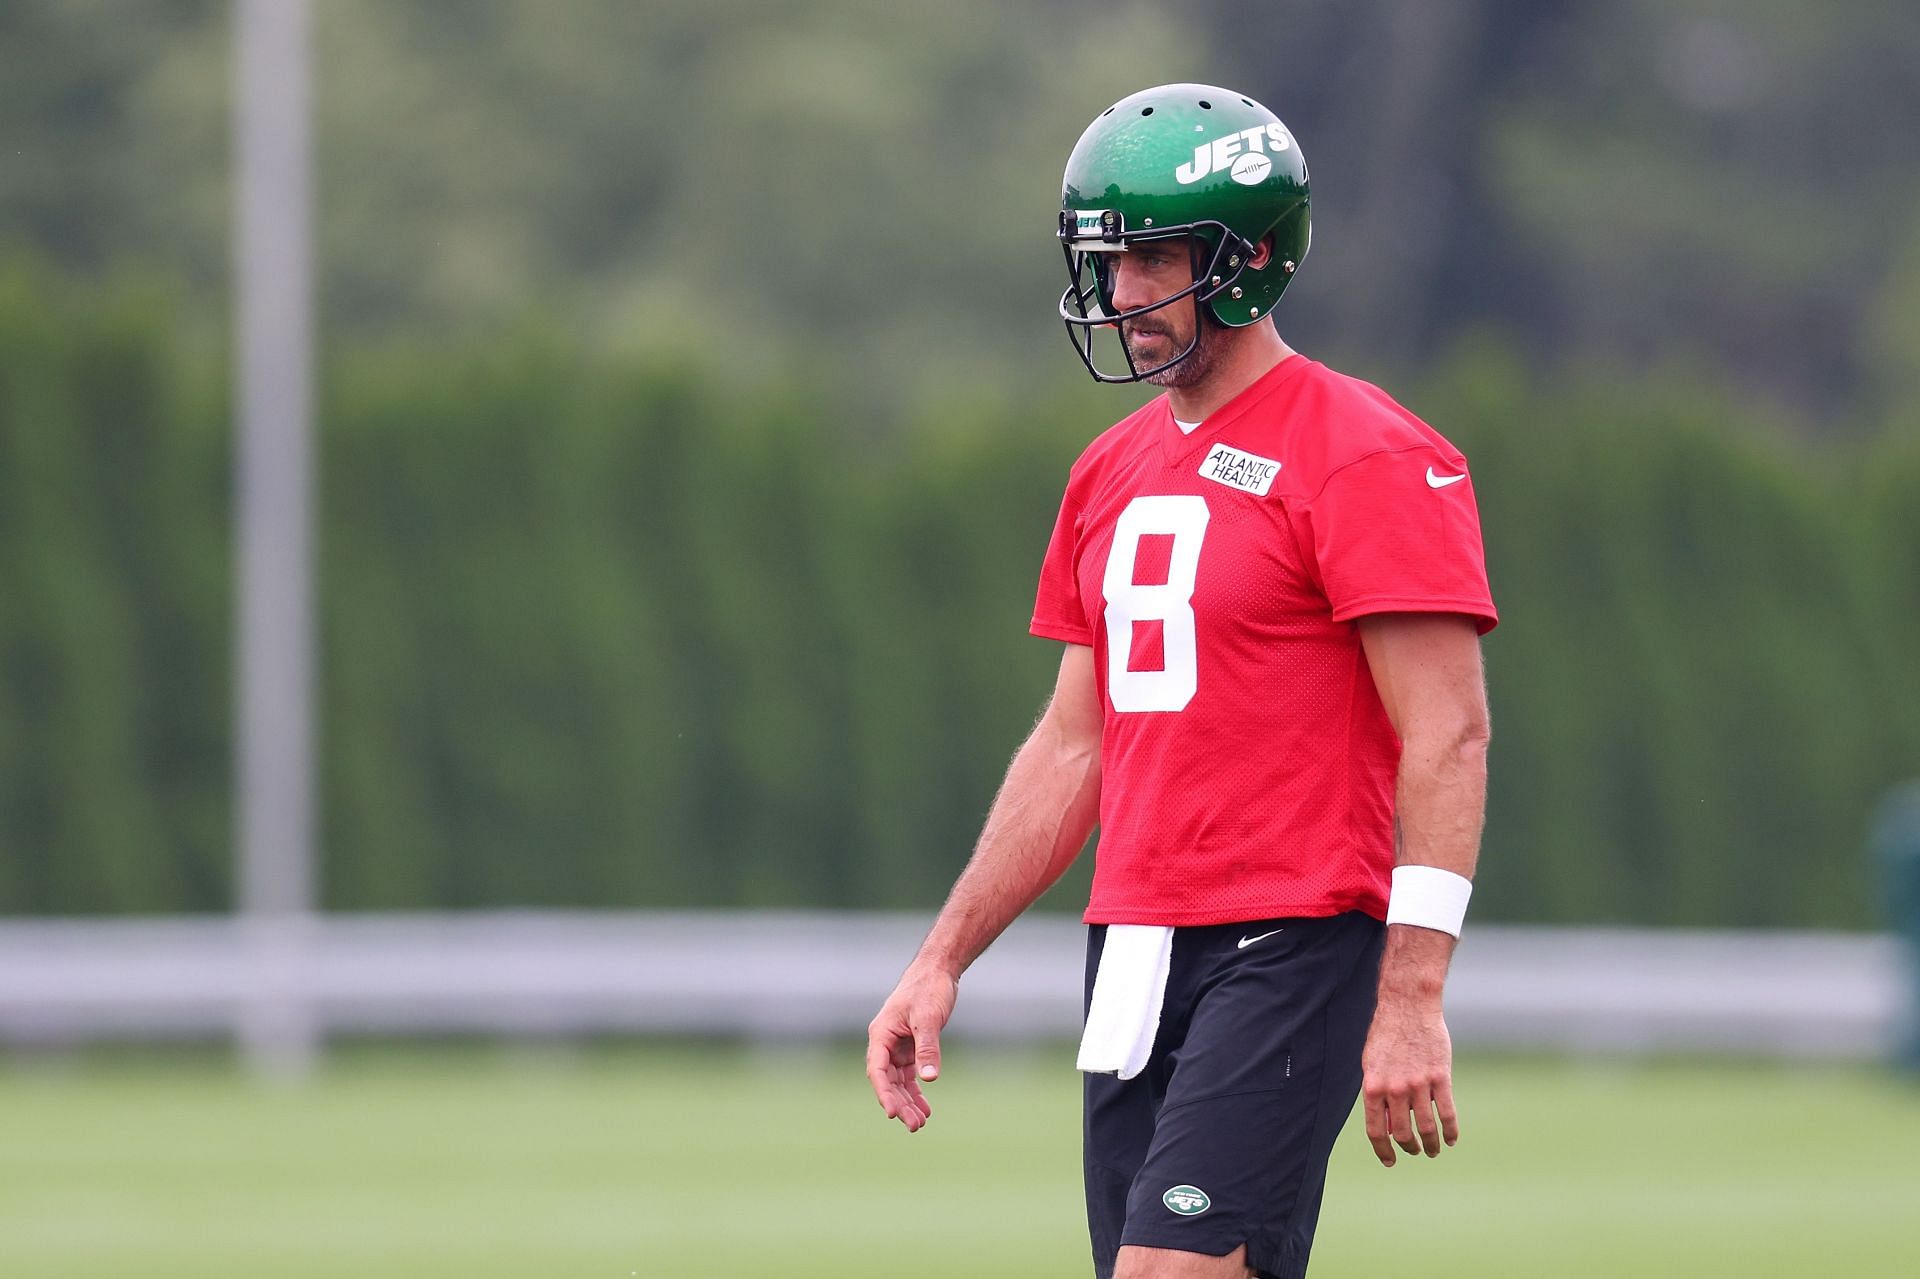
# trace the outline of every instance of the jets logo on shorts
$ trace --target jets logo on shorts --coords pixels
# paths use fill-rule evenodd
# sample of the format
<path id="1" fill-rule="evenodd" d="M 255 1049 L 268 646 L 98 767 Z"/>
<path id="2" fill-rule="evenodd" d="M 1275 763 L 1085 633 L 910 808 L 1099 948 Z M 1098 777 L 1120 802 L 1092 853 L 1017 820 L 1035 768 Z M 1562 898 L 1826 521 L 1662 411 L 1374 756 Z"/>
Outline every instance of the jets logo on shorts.
<path id="1" fill-rule="evenodd" d="M 1194 1216 L 1205 1212 L 1212 1205 L 1209 1196 L 1195 1186 L 1184 1184 L 1169 1188 L 1163 1195 L 1163 1202 L 1170 1211 L 1182 1216 Z"/>

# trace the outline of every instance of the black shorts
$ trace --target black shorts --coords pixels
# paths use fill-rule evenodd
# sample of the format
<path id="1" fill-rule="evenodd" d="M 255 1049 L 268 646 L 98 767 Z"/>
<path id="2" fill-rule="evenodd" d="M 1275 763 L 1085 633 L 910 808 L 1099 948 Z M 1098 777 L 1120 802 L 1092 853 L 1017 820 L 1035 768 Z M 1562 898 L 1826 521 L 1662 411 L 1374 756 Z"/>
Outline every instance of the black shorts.
<path id="1" fill-rule="evenodd" d="M 1246 1243 L 1248 1263 L 1262 1277 L 1293 1279 L 1304 1276 L 1333 1143 L 1352 1108 L 1361 1082 L 1361 1053 L 1372 1014 L 1384 925 L 1363 914 L 1351 913 L 1329 918 L 1279 919 L 1176 929 L 1162 1017 L 1148 1064 L 1133 1080 L 1090 1074 L 1085 1078 L 1084 1175 L 1095 1270 L 1098 1279 L 1111 1279 L 1120 1246 L 1135 1245 L 1223 1255 Z M 1090 928 L 1085 990 L 1090 999 L 1106 929 Z"/>

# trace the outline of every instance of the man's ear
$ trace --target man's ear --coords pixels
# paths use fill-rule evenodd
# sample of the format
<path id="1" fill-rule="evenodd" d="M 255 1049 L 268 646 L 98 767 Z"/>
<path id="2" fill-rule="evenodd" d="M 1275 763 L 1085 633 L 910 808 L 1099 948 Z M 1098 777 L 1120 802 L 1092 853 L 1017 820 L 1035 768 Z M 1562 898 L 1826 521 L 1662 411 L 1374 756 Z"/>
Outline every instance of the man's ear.
<path id="1" fill-rule="evenodd" d="M 1248 268 L 1254 270 L 1264 269 L 1272 259 L 1273 247 L 1272 235 L 1267 235 L 1257 245 L 1247 264 Z"/>

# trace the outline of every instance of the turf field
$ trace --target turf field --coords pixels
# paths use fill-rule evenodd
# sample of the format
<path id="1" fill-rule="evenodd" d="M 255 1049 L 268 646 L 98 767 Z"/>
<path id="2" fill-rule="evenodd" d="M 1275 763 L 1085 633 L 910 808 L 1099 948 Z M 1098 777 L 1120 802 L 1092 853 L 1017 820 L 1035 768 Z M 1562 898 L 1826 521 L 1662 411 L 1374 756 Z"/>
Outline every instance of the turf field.
<path id="1" fill-rule="evenodd" d="M 547 1058 L 474 1049 L 351 1051 L 304 1092 L 258 1092 L 221 1063 L 181 1057 L 0 1065 L 0 1275 L 25 1279 L 399 1276 L 411 1279 L 514 1277 L 893 1279 L 1036 1279 L 1087 1274 L 1078 1203 L 1076 1086 L 1067 1051 L 1014 1058 L 952 1050 L 930 1128 L 912 1138 L 881 1121 L 851 1056 L 614 1049 Z M 1463 1145 L 1440 1158 L 1382 1171 L 1351 1127 L 1337 1153 L 1314 1276 L 1448 1276 L 1920 1276 L 1920 1091 L 1866 1072 L 1679 1064 L 1617 1069 L 1488 1058 L 1462 1062 Z"/>

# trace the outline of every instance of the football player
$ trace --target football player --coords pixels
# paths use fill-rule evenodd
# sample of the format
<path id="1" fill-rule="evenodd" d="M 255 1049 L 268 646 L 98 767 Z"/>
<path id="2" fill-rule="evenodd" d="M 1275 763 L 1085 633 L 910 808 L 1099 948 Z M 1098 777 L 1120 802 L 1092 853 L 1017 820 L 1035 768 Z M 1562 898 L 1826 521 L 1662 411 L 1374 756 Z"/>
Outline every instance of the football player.
<path id="1" fill-rule="evenodd" d="M 1042 569 L 1031 632 L 1065 644 L 1053 698 L 1011 765 L 973 855 L 921 948 L 870 1027 L 868 1076 L 885 1113 L 917 1131 L 932 1113 L 922 1085 L 940 1073 L 939 1039 L 968 964 L 1066 869 L 1099 823 L 1086 967 L 1084 1175 L 1095 1272 L 1101 1278 L 1304 1274 L 1333 1141 L 1359 1093 L 1374 1153 L 1436 1155 L 1459 1136 L 1441 992 L 1470 891 L 1483 818 L 1488 721 L 1478 637 L 1494 626 L 1472 478 L 1461 452 L 1382 391 L 1290 350 L 1272 314 L 1310 246 L 1309 177 L 1297 140 L 1269 110 L 1232 89 L 1176 83 L 1119 100 L 1088 126 L 1067 162 L 1057 233 L 1070 273 L 1059 311 L 1086 367 L 1102 382 L 1149 381 L 1167 391 L 1096 438 L 1073 467 Z"/>

